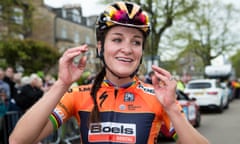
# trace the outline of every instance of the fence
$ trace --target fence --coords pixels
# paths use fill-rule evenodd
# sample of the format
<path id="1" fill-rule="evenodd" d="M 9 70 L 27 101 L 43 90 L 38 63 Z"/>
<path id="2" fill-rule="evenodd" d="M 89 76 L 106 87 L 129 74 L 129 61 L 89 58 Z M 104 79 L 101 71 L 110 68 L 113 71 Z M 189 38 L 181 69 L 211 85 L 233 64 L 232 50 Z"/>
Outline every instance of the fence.
<path id="1" fill-rule="evenodd" d="M 60 128 L 52 134 L 46 138 L 42 141 L 42 144 L 72 144 L 72 141 L 76 141 L 76 139 L 79 143 L 80 138 L 80 134 L 78 126 L 76 120 L 72 118 Z M 11 112 L 7 112 L 2 119 L 2 121 L 0 121 L 2 125 L 2 133 L 0 137 L 1 137 L 0 144 L 8 144 L 8 138 L 10 134 L 14 128 L 17 122 L 22 115 L 24 113 L 17 111 L 9 111 Z"/>

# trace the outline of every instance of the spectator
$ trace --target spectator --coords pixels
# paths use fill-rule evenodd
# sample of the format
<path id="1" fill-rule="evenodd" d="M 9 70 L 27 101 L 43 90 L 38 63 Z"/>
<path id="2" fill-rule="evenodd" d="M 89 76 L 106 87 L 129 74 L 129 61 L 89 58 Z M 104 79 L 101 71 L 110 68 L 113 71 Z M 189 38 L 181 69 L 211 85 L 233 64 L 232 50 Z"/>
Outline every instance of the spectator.
<path id="1" fill-rule="evenodd" d="M 10 89 L 8 83 L 7 84 L 4 80 L 3 82 L 4 74 L 4 70 L 0 68 L 0 144 L 2 140 L 3 142 L 3 127 L 2 122 L 3 124 L 3 118 L 7 110 L 7 98 L 11 97 L 10 96 Z"/>
<path id="2" fill-rule="evenodd" d="M 52 75 L 48 74 L 44 77 L 43 82 L 43 84 L 42 88 L 44 92 L 47 92 L 54 83 L 56 81 L 54 77 Z"/>
<path id="3" fill-rule="evenodd" d="M 150 71 L 147 76 L 145 80 L 146 83 L 151 84 L 152 84 L 152 77 L 154 74 L 154 72 L 152 71 Z"/>
<path id="4" fill-rule="evenodd" d="M 13 81 L 14 77 L 14 68 L 9 66 L 10 67 L 7 67 L 5 71 L 5 75 L 3 80 L 7 83 L 8 83 L 8 84 L 10 88 L 10 96 L 7 98 L 13 98 L 16 93 L 15 84 L 14 79 Z"/>
<path id="5" fill-rule="evenodd" d="M 4 73 L 3 69 L 0 68 L 0 89 L 2 101 L 3 99 L 5 101 L 10 98 L 10 93 L 11 95 L 9 84 L 3 80 L 4 78 Z"/>
<path id="6" fill-rule="evenodd" d="M 15 100 L 16 100 L 17 105 L 24 111 L 25 111 L 29 108 L 37 101 L 41 98 L 43 94 L 43 89 L 42 91 L 41 86 L 40 77 L 36 75 L 38 74 L 32 74 L 30 77 L 30 83 L 23 86 L 22 87 L 18 93 L 18 95 Z"/>
<path id="7" fill-rule="evenodd" d="M 22 73 L 15 73 L 13 79 L 13 80 L 15 84 L 14 89 L 15 94 L 14 94 L 12 98 L 11 96 L 9 103 L 9 107 L 8 111 L 18 111 L 22 110 L 17 106 L 15 99 L 16 96 L 18 96 L 17 93 L 18 89 L 19 91 L 22 86 L 21 81 L 22 77 Z"/>
<path id="8" fill-rule="evenodd" d="M 29 84 L 30 84 L 30 77 L 28 76 L 23 76 L 21 79 L 21 86 L 23 86 Z"/>

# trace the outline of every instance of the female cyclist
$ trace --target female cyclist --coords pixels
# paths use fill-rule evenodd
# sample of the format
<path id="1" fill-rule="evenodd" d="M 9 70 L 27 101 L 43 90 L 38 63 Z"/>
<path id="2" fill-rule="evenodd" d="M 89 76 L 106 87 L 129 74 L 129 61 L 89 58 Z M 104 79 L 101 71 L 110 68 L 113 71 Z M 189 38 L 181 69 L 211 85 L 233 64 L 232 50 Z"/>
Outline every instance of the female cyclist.
<path id="1" fill-rule="evenodd" d="M 128 2 L 117 2 L 108 6 L 103 13 L 101 13 L 97 21 L 96 27 L 97 45 L 97 53 L 103 64 L 103 68 L 96 77 L 94 83 L 89 85 L 84 85 L 68 90 L 69 86 L 79 78 L 82 74 L 86 65 L 87 57 L 82 57 L 77 66 L 73 64 L 73 59 L 80 54 L 86 52 L 88 49 L 86 45 L 68 49 L 59 60 L 59 66 L 58 79 L 48 92 L 33 106 L 31 107 L 19 121 L 9 139 L 11 144 L 29 144 L 36 143 L 58 128 L 73 115 L 78 121 L 81 134 L 81 142 L 85 144 L 118 144 L 122 143 L 151 144 L 157 143 L 157 137 L 162 124 L 166 126 L 178 143 L 185 144 L 206 144 L 209 142 L 199 132 L 194 129 L 184 117 L 179 106 L 176 101 L 175 95 L 176 83 L 169 72 L 157 66 L 151 66 L 155 74 L 152 80 L 153 85 L 145 84 L 136 77 L 137 72 L 142 60 L 144 44 L 150 31 L 150 27 L 147 14 L 136 4 Z"/>

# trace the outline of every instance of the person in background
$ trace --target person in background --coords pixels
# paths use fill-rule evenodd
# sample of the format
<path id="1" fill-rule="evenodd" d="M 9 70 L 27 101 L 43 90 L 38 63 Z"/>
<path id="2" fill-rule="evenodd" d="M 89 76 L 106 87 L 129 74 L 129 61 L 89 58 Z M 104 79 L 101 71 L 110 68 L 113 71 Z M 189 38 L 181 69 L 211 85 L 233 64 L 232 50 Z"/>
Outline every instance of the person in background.
<path id="1" fill-rule="evenodd" d="M 5 102 L 6 103 L 9 98 L 10 100 L 11 90 L 10 92 L 10 87 L 8 83 L 4 81 L 5 73 L 3 69 L 1 67 L 0 70 L 0 86 L 1 100 Z"/>
<path id="2" fill-rule="evenodd" d="M 182 90 L 180 91 L 184 91 L 185 87 L 185 84 L 184 83 L 179 76 L 176 76 L 177 85 L 177 89 Z"/>
<path id="3" fill-rule="evenodd" d="M 125 1 L 119 1 L 109 5 L 99 16 L 96 25 L 97 47 L 97 55 L 101 60 L 103 65 L 101 70 L 96 76 L 93 84 L 86 85 L 82 85 L 69 89 L 70 85 L 79 79 L 84 72 L 86 66 L 87 56 L 81 57 L 78 64 L 73 62 L 75 57 L 88 52 L 88 45 L 83 45 L 66 50 L 59 60 L 58 78 L 49 91 L 21 117 L 9 138 L 10 144 L 30 144 L 38 142 L 50 134 L 73 116 L 77 119 L 79 125 L 81 136 L 81 143 L 88 144 L 121 144 L 119 143 L 152 144 L 157 143 L 157 138 L 161 127 L 163 123 L 167 126 L 168 130 L 172 133 L 178 144 L 209 144 L 208 140 L 197 131 L 188 121 L 184 116 L 180 106 L 177 102 L 175 95 L 176 91 L 176 82 L 169 72 L 155 65 L 151 66 L 154 73 L 152 80 L 152 85 L 147 84 L 139 80 L 136 75 L 143 57 L 144 44 L 145 44 L 150 31 L 150 25 L 148 16 L 146 12 L 142 10 L 140 6 L 134 3 Z"/>
<path id="4" fill-rule="evenodd" d="M 18 92 L 18 94 L 15 99 L 16 103 L 21 109 L 22 111 L 26 111 L 28 109 L 41 98 L 43 94 L 43 90 L 41 89 L 42 85 L 42 83 L 41 79 L 38 75 L 33 73 L 33 74 L 30 75 L 30 83 L 22 86 Z"/>
<path id="5" fill-rule="evenodd" d="M 152 78 L 154 74 L 154 71 L 150 71 L 146 77 L 145 82 L 149 84 L 152 84 Z"/>
<path id="6" fill-rule="evenodd" d="M 13 77 L 13 81 L 15 84 L 14 89 L 14 93 L 16 93 L 12 96 L 14 97 L 11 97 L 9 103 L 9 107 L 8 111 L 21 111 L 21 110 L 16 103 L 15 99 L 18 95 L 17 96 L 17 92 L 21 89 L 22 85 L 21 81 L 22 77 L 22 73 L 15 73 Z"/>
<path id="7" fill-rule="evenodd" d="M 8 84 L 10 88 L 10 94 L 9 101 L 11 97 L 12 99 L 16 93 L 15 84 L 14 79 L 13 81 L 15 72 L 13 67 L 10 66 L 6 68 L 5 71 L 5 75 L 3 80 L 8 83 Z"/>
<path id="8" fill-rule="evenodd" d="M 4 81 L 3 81 L 5 74 L 4 70 L 1 67 L 0 70 L 0 144 L 3 140 L 4 135 L 3 130 L 3 120 L 5 115 L 8 110 L 8 100 L 10 97 L 10 89 L 9 84 Z"/>

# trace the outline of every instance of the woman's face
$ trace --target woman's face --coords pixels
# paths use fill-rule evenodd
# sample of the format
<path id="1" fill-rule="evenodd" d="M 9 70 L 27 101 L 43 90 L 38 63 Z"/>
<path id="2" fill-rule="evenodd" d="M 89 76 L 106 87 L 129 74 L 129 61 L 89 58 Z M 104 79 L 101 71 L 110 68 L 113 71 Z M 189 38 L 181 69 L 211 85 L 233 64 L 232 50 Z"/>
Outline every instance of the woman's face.
<path id="1" fill-rule="evenodd" d="M 115 26 L 108 31 L 105 38 L 104 53 L 104 57 L 106 65 L 116 74 L 121 77 L 127 77 L 134 72 L 137 68 L 140 62 L 143 52 L 143 34 L 138 29 L 121 26 Z M 107 68 L 107 72 L 108 74 L 108 70 Z"/>

